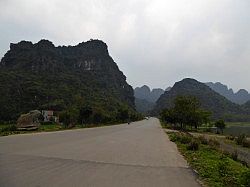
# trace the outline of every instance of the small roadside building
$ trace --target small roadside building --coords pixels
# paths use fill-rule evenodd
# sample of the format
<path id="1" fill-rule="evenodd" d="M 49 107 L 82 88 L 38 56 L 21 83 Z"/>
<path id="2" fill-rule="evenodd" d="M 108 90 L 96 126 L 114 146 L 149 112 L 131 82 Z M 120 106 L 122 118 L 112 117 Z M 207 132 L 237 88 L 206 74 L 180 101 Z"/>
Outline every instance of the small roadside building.
<path id="1" fill-rule="evenodd" d="M 42 114 L 44 118 L 44 122 L 59 122 L 59 117 L 57 116 L 55 116 L 55 112 L 52 110 L 42 110 Z"/>

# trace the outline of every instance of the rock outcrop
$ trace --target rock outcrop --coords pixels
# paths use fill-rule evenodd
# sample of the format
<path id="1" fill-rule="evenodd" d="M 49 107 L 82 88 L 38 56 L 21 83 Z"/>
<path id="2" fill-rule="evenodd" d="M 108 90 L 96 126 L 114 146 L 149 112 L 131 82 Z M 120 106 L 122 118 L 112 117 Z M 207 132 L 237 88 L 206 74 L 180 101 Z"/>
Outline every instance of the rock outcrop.
<path id="1" fill-rule="evenodd" d="M 210 82 L 206 83 L 205 84 L 215 91 L 221 95 L 225 97 L 229 100 L 235 103 L 239 104 L 243 104 L 250 100 L 250 93 L 244 89 L 241 89 L 235 93 L 234 92 L 231 88 L 229 90 L 228 86 L 225 85 L 219 82 L 214 83 Z"/>
<path id="2" fill-rule="evenodd" d="M 152 89 L 152 92 L 150 89 L 147 85 L 145 85 L 141 87 L 136 87 L 134 90 L 135 101 L 136 109 L 137 111 L 145 114 L 148 115 L 149 113 L 153 108 L 155 104 L 155 103 L 160 96 L 164 93 L 164 90 L 160 88 Z"/>
<path id="3" fill-rule="evenodd" d="M 42 116 L 41 112 L 37 110 L 33 110 L 26 114 L 23 114 L 18 118 L 17 123 L 17 129 L 22 130 L 24 129 L 29 130 L 33 130 L 37 129 L 40 125 L 40 124 L 39 120 Z"/>
<path id="4" fill-rule="evenodd" d="M 136 87 L 134 90 L 134 94 L 136 98 L 141 99 L 147 100 L 148 102 L 155 103 L 160 96 L 164 93 L 164 90 L 160 88 L 156 88 L 152 89 L 152 92 L 150 89 L 147 85 L 145 85 L 141 87 Z"/>
<path id="5" fill-rule="evenodd" d="M 35 109 L 40 109 L 63 110 L 72 106 L 76 106 L 80 103 L 84 103 L 92 106 L 111 115 L 111 112 L 115 111 L 120 107 L 127 107 L 132 110 L 135 109 L 133 88 L 126 82 L 126 77 L 119 69 L 117 65 L 109 55 L 107 45 L 103 42 L 99 40 L 92 40 L 80 43 L 75 46 L 63 46 L 55 47 L 53 43 L 47 40 L 42 40 L 34 44 L 32 42 L 24 41 L 10 45 L 10 50 L 5 54 L 0 63 L 0 91 L 1 95 L 0 102 L 0 120 L 7 120 L 16 119 L 20 114 Z"/>

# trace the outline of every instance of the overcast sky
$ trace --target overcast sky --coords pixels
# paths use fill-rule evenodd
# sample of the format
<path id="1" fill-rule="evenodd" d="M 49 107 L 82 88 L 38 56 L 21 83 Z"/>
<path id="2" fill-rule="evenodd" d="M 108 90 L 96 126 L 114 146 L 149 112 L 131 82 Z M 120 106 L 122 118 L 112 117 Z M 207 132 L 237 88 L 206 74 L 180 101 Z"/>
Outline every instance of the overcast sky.
<path id="1" fill-rule="evenodd" d="M 36 43 L 42 38 L 51 40 L 56 45 L 74 45 L 90 39 L 100 39 L 107 43 L 110 54 L 126 76 L 128 83 L 135 87 L 146 84 L 153 88 L 158 87 L 165 88 L 186 77 L 192 77 L 202 82 L 219 81 L 231 87 L 236 91 L 240 88 L 244 88 L 250 91 L 250 0 L 128 0 L 124 1 L 114 0 L 0 0 L 0 57 L 4 55 L 9 48 L 9 43 L 15 43 L 21 40 L 28 40 Z"/>

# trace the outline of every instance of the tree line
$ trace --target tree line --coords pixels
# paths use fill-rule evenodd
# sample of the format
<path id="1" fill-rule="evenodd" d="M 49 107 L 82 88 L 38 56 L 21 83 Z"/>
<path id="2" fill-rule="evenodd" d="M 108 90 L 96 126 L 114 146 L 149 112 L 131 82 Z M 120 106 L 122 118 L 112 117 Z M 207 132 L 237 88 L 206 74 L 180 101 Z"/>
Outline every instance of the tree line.
<path id="1" fill-rule="evenodd" d="M 86 105 L 79 108 L 74 108 L 74 107 L 64 111 L 60 112 L 59 115 L 60 122 L 62 122 L 64 126 L 69 127 L 71 127 L 77 124 L 85 125 L 86 126 L 90 124 L 111 124 L 113 123 L 133 121 L 139 120 L 143 118 L 143 116 L 135 111 L 130 110 L 128 107 L 121 107 L 116 110 L 118 111 L 114 111 L 111 115 L 106 113 L 105 111 L 100 108 L 95 108 L 88 105 Z"/>
<path id="2" fill-rule="evenodd" d="M 174 125 L 174 127 L 181 129 L 194 128 L 196 129 L 203 124 L 206 124 L 211 123 L 211 112 L 207 110 L 205 110 L 201 108 L 201 104 L 197 98 L 193 96 L 178 96 L 174 99 L 174 103 L 173 107 L 167 109 L 163 109 L 160 114 L 160 117 L 163 122 L 168 123 Z M 223 132 L 224 127 L 225 129 L 225 124 L 223 120 L 219 120 L 215 122 L 215 126 Z"/>

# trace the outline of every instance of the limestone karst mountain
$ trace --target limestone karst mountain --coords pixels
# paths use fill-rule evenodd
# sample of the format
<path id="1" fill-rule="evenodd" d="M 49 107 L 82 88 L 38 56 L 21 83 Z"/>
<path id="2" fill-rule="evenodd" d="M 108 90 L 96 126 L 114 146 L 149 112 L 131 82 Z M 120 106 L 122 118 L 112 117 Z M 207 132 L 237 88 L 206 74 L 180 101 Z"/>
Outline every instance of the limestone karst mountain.
<path id="1" fill-rule="evenodd" d="M 241 89 L 235 93 L 231 88 L 229 90 L 228 86 L 225 85 L 219 82 L 214 83 L 210 82 L 206 83 L 205 84 L 218 93 L 225 97 L 229 100 L 235 103 L 239 104 L 243 104 L 250 100 L 250 93 L 244 89 Z"/>
<path id="2" fill-rule="evenodd" d="M 157 101 L 153 111 L 154 114 L 159 114 L 160 111 L 165 108 L 169 108 L 173 106 L 173 102 L 176 96 L 180 96 L 185 95 L 195 96 L 201 102 L 201 107 L 212 112 L 213 119 L 219 119 L 221 118 L 230 121 L 249 121 L 250 119 L 249 115 L 249 111 L 245 109 L 241 106 L 237 104 L 233 103 L 223 96 L 213 90 L 205 84 L 198 81 L 194 79 L 187 78 L 175 83 L 171 90 L 164 93 L 160 97 Z"/>
<path id="3" fill-rule="evenodd" d="M 11 120 L 16 119 L 20 114 L 35 109 L 51 109 L 61 111 L 73 106 L 77 108 L 81 104 L 90 106 L 103 114 L 108 118 L 114 116 L 120 108 L 127 108 L 131 113 L 135 112 L 134 96 L 133 89 L 126 81 L 126 77 L 119 69 L 117 65 L 109 55 L 107 45 L 103 42 L 99 40 L 92 40 L 80 43 L 75 46 L 63 46 L 55 47 L 53 43 L 47 40 L 42 40 L 34 44 L 32 42 L 22 41 L 16 44 L 11 44 L 10 49 L 1 60 L 0 65 L 0 120 Z"/>
<path id="4" fill-rule="evenodd" d="M 152 110 L 155 104 L 155 103 L 160 96 L 161 95 L 164 93 L 164 90 L 160 88 L 156 88 L 151 90 L 150 89 L 147 85 L 145 85 L 141 87 L 137 87 L 134 89 L 135 101 L 137 111 L 148 114 L 147 113 Z"/>
<path id="5" fill-rule="evenodd" d="M 151 90 L 150 89 L 147 85 L 145 85 L 141 87 L 136 87 L 134 90 L 134 94 L 136 98 L 143 99 L 144 99 L 150 102 L 155 103 L 160 96 L 164 93 L 164 90 L 160 88 L 155 88 Z"/>

